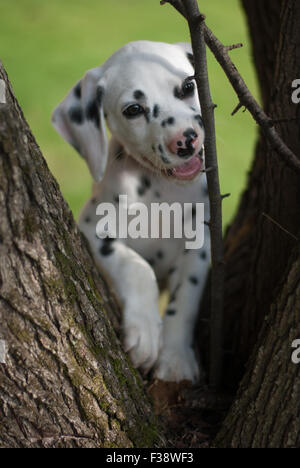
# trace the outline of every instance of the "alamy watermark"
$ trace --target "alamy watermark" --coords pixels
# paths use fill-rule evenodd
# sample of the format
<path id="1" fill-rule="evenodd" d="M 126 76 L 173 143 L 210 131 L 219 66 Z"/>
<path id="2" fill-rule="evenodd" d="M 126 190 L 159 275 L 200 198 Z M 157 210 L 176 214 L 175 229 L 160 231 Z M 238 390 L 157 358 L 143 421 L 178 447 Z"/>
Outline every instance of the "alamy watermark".
<path id="1" fill-rule="evenodd" d="M 4 80 L 0 79 L 0 104 L 6 104 L 6 84 L 5 84 Z"/>
<path id="2" fill-rule="evenodd" d="M 5 340 L 0 340 L 0 362 L 1 364 L 5 364 L 6 362 L 6 352 L 7 352 L 6 348 L 6 344 Z"/>
<path id="3" fill-rule="evenodd" d="M 300 102 L 300 79 L 295 79 L 292 83 L 292 87 L 294 90 L 292 93 L 292 102 L 295 104 L 299 104 Z"/>
<path id="4" fill-rule="evenodd" d="M 96 233 L 99 238 L 103 239 L 108 236 L 112 238 L 127 239 L 125 238 L 138 239 L 159 239 L 182 238 L 186 240 L 185 245 L 185 249 L 200 249 L 204 243 L 204 228 L 205 224 L 204 215 L 204 203 L 186 203 L 182 204 L 177 202 L 170 204 L 168 202 L 147 204 L 139 202 L 128 204 L 128 195 L 119 195 L 118 206 L 108 202 L 99 204 L 96 210 L 96 214 L 101 217 L 96 226 Z"/>
<path id="5" fill-rule="evenodd" d="M 294 364 L 300 364 L 300 339 L 297 339 L 293 341 L 292 346 L 295 350 L 296 351 L 293 351 L 291 359 Z"/>

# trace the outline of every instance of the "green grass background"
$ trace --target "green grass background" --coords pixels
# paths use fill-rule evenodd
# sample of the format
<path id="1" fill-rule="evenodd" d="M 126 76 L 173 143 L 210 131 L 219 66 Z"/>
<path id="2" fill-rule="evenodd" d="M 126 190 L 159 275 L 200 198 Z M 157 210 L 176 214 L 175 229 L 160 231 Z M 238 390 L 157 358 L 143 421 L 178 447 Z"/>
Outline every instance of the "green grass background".
<path id="1" fill-rule="evenodd" d="M 117 49 L 129 41 L 144 39 L 169 42 L 190 41 L 186 23 L 170 5 L 159 6 L 159 0 L 0 0 L 0 58 L 4 63 L 17 96 L 51 170 L 58 181 L 64 195 L 76 217 L 90 193 L 91 179 L 84 162 L 54 130 L 50 123 L 51 112 L 71 87 L 88 69 L 99 65 Z M 253 153 L 257 129 L 250 115 L 241 111 L 234 117 L 229 116 L 238 101 L 223 72 L 209 53 L 209 69 L 213 98 L 218 107 L 216 111 L 216 126 L 222 191 L 232 195 L 224 201 L 224 225 L 228 223 L 236 208 L 240 194 L 246 182 L 246 176 Z M 235 63 L 256 97 L 258 92 L 245 19 L 238 0 L 201 0 L 201 7 L 207 18 L 207 23 L 224 44 L 244 42 L 245 48 L 231 52 Z"/>

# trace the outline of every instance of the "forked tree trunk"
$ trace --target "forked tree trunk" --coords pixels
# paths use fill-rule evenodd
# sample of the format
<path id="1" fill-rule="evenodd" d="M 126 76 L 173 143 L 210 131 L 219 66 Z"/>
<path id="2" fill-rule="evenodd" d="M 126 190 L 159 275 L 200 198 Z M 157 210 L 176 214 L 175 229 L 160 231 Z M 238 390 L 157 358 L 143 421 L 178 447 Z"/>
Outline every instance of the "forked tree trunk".
<path id="1" fill-rule="evenodd" d="M 138 375 L 131 367 L 123 353 L 109 319 L 117 323 L 118 309 L 95 267 L 82 238 L 15 100 L 4 71 L 0 64 L 0 77 L 7 82 L 7 104 L 0 104 L 0 338 L 7 346 L 6 364 L 0 364 L 0 447 L 28 447 L 47 446 L 64 447 L 145 446 L 162 445 L 157 424 Z M 247 188 L 236 217 L 226 236 L 227 276 L 225 321 L 226 327 L 226 349 L 231 351 L 225 377 L 226 383 L 237 383 L 244 372 L 246 362 L 251 355 L 237 398 L 215 442 L 215 446 L 240 447 L 300 446 L 299 428 L 300 408 L 299 367 L 291 362 L 292 342 L 300 337 L 300 249 L 293 236 L 299 236 L 300 178 L 284 165 L 261 137 Z M 300 107 L 291 103 L 291 82 L 300 76 L 300 6 L 298 0 L 243 0 L 248 17 L 265 108 L 273 119 L 300 118 Z M 294 152 L 300 156 L 299 120 L 277 124 L 278 131 Z"/>
<path id="2" fill-rule="evenodd" d="M 4 70 L 0 62 L 0 78 L 6 82 L 6 104 L 0 104 L 0 339 L 6 346 L 6 358 L 1 352 L 0 377 L 0 447 L 109 447 L 154 446 L 160 438 L 158 426 L 139 376 L 132 368 L 122 351 L 110 319 L 117 321 L 118 308 L 97 270 L 55 181 L 50 173 L 31 132 L 15 99 Z"/>

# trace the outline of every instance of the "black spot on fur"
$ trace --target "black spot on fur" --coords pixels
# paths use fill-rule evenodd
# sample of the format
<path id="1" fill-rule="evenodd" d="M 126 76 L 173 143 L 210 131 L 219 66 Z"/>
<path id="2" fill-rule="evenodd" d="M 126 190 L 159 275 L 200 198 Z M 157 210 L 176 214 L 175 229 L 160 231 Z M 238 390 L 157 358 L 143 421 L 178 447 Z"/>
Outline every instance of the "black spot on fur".
<path id="1" fill-rule="evenodd" d="M 156 192 L 155 190 L 154 195 L 156 198 L 160 198 L 161 196 L 161 195 L 157 190 Z"/>
<path id="2" fill-rule="evenodd" d="M 178 269 L 174 266 L 170 268 L 168 272 L 169 275 L 173 274 L 173 273 Z"/>
<path id="3" fill-rule="evenodd" d="M 176 310 L 174 309 L 167 309 L 166 311 L 166 315 L 171 316 L 177 315 L 176 314 Z"/>
<path id="4" fill-rule="evenodd" d="M 133 94 L 134 99 L 139 100 L 145 97 L 144 91 L 143 93 L 141 90 L 135 90 Z"/>
<path id="5" fill-rule="evenodd" d="M 166 156 L 162 155 L 161 156 L 162 161 L 166 164 L 170 164 L 170 162 L 168 158 Z"/>
<path id="6" fill-rule="evenodd" d="M 104 92 L 104 88 L 100 86 L 98 86 L 96 92 L 96 100 L 99 106 L 101 106 L 103 98 Z"/>
<path id="7" fill-rule="evenodd" d="M 115 158 L 117 160 L 122 160 L 124 157 L 124 153 L 123 148 L 120 144 L 120 147 L 119 145 L 116 151 Z"/>
<path id="8" fill-rule="evenodd" d="M 111 245 L 114 239 L 108 238 L 107 238 L 103 240 L 103 244 L 100 249 L 100 254 L 103 256 L 107 256 L 111 255 L 114 251 L 113 247 Z"/>
<path id="9" fill-rule="evenodd" d="M 176 291 L 172 292 L 174 293 L 171 293 L 169 300 L 169 304 L 172 304 L 170 303 L 175 302 L 176 298 Z"/>
<path id="10" fill-rule="evenodd" d="M 82 110 L 80 106 L 75 106 L 70 108 L 68 113 L 70 120 L 74 123 L 78 125 L 82 125 L 84 121 L 84 116 Z"/>
<path id="11" fill-rule="evenodd" d="M 181 89 L 177 86 L 176 86 L 173 91 L 174 97 L 178 99 L 182 99 L 182 93 Z"/>
<path id="12" fill-rule="evenodd" d="M 169 304 L 172 304 L 170 303 L 175 302 L 177 295 L 177 293 L 181 285 L 180 283 L 179 283 L 171 294 L 169 300 Z"/>
<path id="13" fill-rule="evenodd" d="M 166 125 L 170 125 L 168 126 L 174 125 L 175 121 L 175 118 L 174 117 L 170 117 L 167 119 L 162 121 L 161 125 L 162 127 L 166 127 Z"/>
<path id="14" fill-rule="evenodd" d="M 108 236 L 104 238 L 103 241 L 103 242 L 109 244 L 107 243 L 111 243 L 117 240 L 115 239 L 117 238 L 113 238 L 109 236 Z"/>
<path id="15" fill-rule="evenodd" d="M 144 175 L 141 178 L 140 184 L 137 190 L 138 195 L 143 196 L 146 192 L 151 186 L 151 182 L 148 176 Z"/>
<path id="16" fill-rule="evenodd" d="M 94 123 L 97 128 L 101 127 L 100 126 L 100 118 L 98 104 L 96 100 L 92 100 L 94 101 L 90 101 L 86 108 L 86 118 Z"/>
<path id="17" fill-rule="evenodd" d="M 189 280 L 193 285 L 197 285 L 198 283 L 198 278 L 195 276 L 191 276 L 190 275 Z"/>
<path id="18" fill-rule="evenodd" d="M 161 154 L 161 158 L 164 163 L 166 164 L 170 164 L 170 163 L 169 159 L 165 156 L 165 153 L 162 145 L 160 144 L 159 143 L 158 148 Z"/>
<path id="19" fill-rule="evenodd" d="M 201 128 L 203 129 L 204 127 L 203 121 L 201 116 L 202 115 L 198 114 L 194 117 L 195 119 L 198 123 Z"/>
<path id="20" fill-rule="evenodd" d="M 81 82 L 80 82 L 75 86 L 74 90 L 74 94 L 77 99 L 80 99 L 81 97 Z"/>
<path id="21" fill-rule="evenodd" d="M 206 260 L 207 258 L 207 254 L 205 250 L 204 250 L 200 253 L 200 257 L 202 260 Z"/>
<path id="22" fill-rule="evenodd" d="M 158 117 L 160 113 L 160 109 L 158 105 L 156 105 L 158 104 L 154 105 L 153 112 L 153 117 L 156 118 Z"/>
<path id="23" fill-rule="evenodd" d="M 144 196 L 146 192 L 146 188 L 143 186 L 139 186 L 137 190 L 138 195 L 140 196 Z"/>
<path id="24" fill-rule="evenodd" d="M 145 118 L 147 123 L 150 123 L 150 108 L 148 107 L 146 107 L 144 112 Z"/>
<path id="25" fill-rule="evenodd" d="M 143 175 L 141 179 L 142 184 L 147 188 L 150 188 L 151 186 L 151 182 L 148 176 L 144 175 Z"/>
<path id="26" fill-rule="evenodd" d="M 187 57 L 189 61 L 193 67 L 194 69 L 195 67 L 194 55 L 191 53 L 187 53 Z"/>
<path id="27" fill-rule="evenodd" d="M 91 222 L 91 218 L 89 216 L 85 218 L 85 223 L 90 223 Z"/>
<path id="28" fill-rule="evenodd" d="M 163 259 L 164 255 L 162 251 L 158 251 L 157 254 L 156 253 L 158 259 Z"/>

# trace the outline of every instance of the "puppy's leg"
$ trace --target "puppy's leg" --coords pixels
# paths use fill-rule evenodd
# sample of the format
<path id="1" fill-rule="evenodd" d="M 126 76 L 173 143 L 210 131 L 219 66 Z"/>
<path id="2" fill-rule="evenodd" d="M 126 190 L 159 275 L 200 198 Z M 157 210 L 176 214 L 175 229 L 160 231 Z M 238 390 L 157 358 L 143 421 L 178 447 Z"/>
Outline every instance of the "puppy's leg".
<path id="1" fill-rule="evenodd" d="M 157 359 L 161 346 L 162 321 L 159 314 L 158 305 L 159 290 L 154 272 L 150 266 L 140 255 L 117 239 L 107 238 L 102 240 L 95 237 L 94 230 L 82 229 L 88 239 L 98 266 L 109 278 L 118 298 L 123 306 L 123 318 L 124 348 L 129 354 L 134 366 L 146 372 L 152 368 Z"/>
<path id="2" fill-rule="evenodd" d="M 161 380 L 178 382 L 184 380 L 195 382 L 199 379 L 200 375 L 199 366 L 197 362 L 193 348 L 193 340 L 194 328 L 200 301 L 206 281 L 210 260 L 209 239 L 201 250 L 191 250 L 181 256 L 169 274 L 170 301 L 165 313 L 163 328 L 163 347 L 156 365 L 154 376 Z"/>

